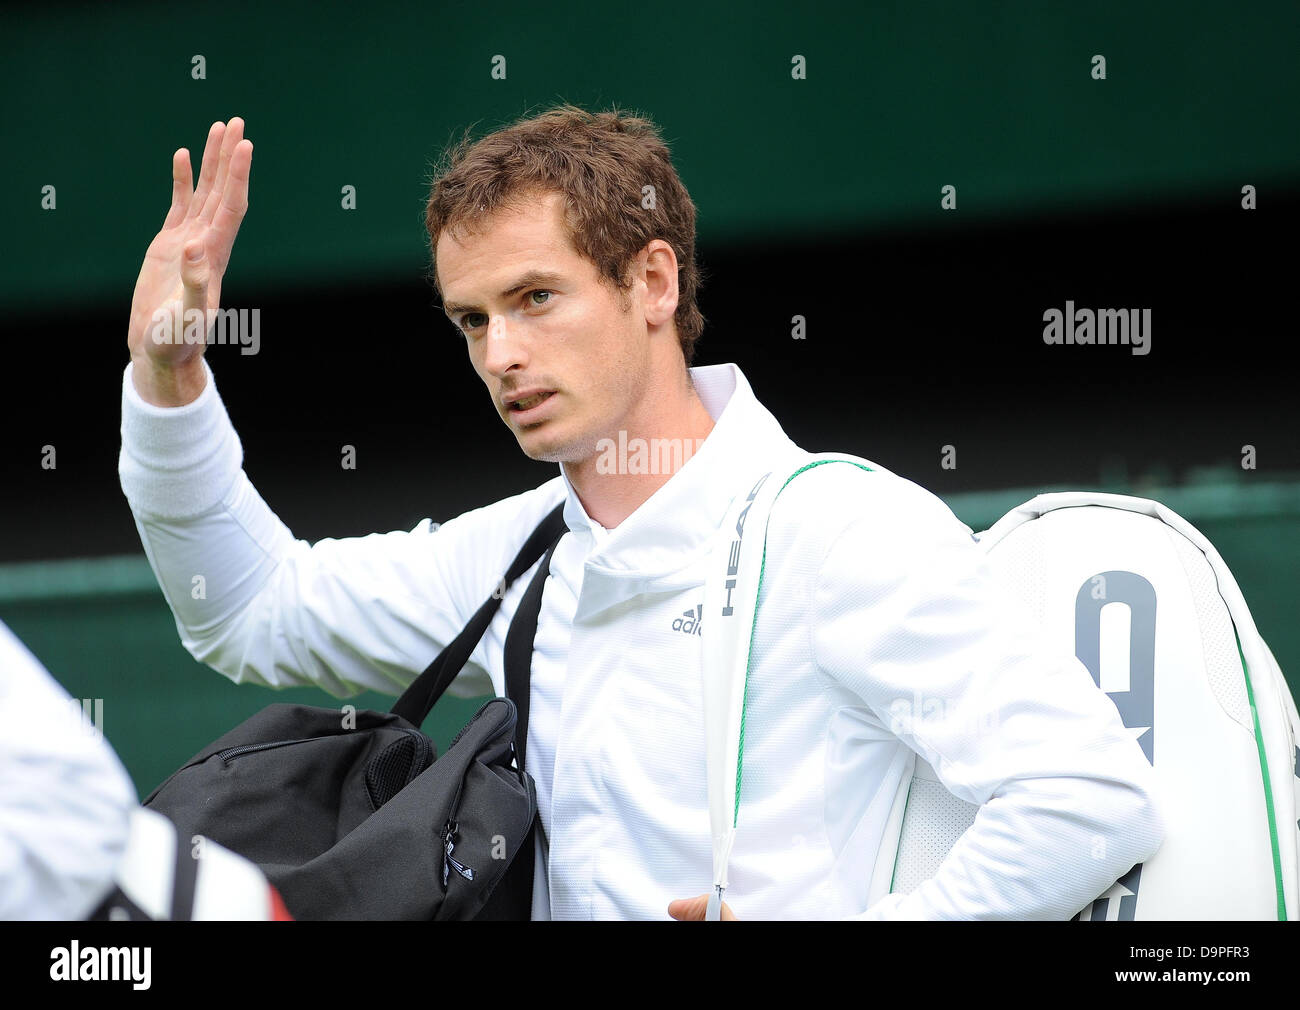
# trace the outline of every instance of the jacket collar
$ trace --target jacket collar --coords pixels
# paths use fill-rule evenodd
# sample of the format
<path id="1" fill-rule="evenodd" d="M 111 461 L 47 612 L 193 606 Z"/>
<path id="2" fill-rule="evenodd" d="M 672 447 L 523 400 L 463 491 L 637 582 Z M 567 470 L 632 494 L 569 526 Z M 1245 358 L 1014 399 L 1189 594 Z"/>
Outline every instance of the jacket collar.
<path id="1" fill-rule="evenodd" d="M 738 365 L 729 363 L 691 368 L 689 372 L 702 403 L 716 423 L 702 444 L 674 475 L 613 530 L 606 530 L 587 515 L 562 466 L 560 470 L 566 495 L 563 514 L 570 531 L 580 535 L 589 532 L 594 543 L 586 560 L 587 576 L 616 580 L 621 584 L 607 598 L 580 605 L 580 612 L 590 612 L 649 589 L 667 590 L 686 580 L 686 571 L 703 560 L 735 494 L 747 490 L 759 466 L 774 466 L 800 450 L 786 435 L 775 417 L 757 399 Z"/>

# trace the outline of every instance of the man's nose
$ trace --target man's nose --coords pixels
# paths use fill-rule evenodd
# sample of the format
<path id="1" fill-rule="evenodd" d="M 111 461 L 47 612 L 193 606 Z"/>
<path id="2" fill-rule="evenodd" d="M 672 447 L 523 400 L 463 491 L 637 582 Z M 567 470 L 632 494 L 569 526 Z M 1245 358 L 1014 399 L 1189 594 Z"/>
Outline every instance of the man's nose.
<path id="1" fill-rule="evenodd" d="M 524 343 L 502 315 L 492 315 L 489 320 L 485 341 L 484 369 L 493 375 L 501 376 L 514 367 L 525 365 L 527 359 Z"/>

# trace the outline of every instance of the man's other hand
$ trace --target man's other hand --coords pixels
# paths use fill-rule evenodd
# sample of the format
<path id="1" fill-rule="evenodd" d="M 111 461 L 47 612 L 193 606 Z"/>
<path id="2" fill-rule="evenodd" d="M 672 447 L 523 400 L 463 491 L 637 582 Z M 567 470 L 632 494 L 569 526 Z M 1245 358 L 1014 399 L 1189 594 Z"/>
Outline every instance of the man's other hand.
<path id="1" fill-rule="evenodd" d="M 696 897 L 687 899 L 677 899 L 671 902 L 668 907 L 668 912 L 673 918 L 684 921 L 704 921 L 710 894 L 706 893 Z M 721 921 L 736 921 L 737 918 L 724 899 L 722 903 L 720 917 Z"/>

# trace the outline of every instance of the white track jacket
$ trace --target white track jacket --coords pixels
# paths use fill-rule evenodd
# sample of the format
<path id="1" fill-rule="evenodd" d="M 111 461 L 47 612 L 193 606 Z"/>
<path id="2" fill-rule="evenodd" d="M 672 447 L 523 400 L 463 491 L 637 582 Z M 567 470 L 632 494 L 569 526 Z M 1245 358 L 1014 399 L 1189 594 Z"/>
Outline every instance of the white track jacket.
<path id="1" fill-rule="evenodd" d="M 89 716 L 4 623 L 0 621 L 0 920 L 73 920 L 87 917 L 113 887 L 115 874 L 128 842 L 131 812 L 139 806 L 135 789 L 124 767 Z"/>
<path id="2" fill-rule="evenodd" d="M 124 373 L 120 478 L 148 555 L 190 654 L 237 682 L 281 686 L 315 684 L 339 699 L 366 689 L 399 694 L 486 601 L 528 533 L 560 501 L 568 528 L 553 557 L 535 640 L 527 752 L 538 795 L 541 821 L 533 914 L 536 919 L 667 919 L 668 902 L 709 892 L 712 874 L 700 665 L 704 563 L 731 499 L 755 462 L 797 450 L 733 364 L 691 368 L 691 377 L 716 426 L 683 467 L 618 527 L 607 531 L 589 518 L 565 476 L 436 525 L 425 519 L 415 529 L 311 544 L 296 539 L 259 496 L 241 468 L 242 450 L 211 376 L 199 399 L 179 409 L 146 405 Z M 742 795 L 726 900 L 740 919 L 1065 919 L 1159 847 L 1164 827 L 1152 797 L 1153 772 L 1113 706 L 1075 657 L 1047 650 L 1024 613 L 994 594 L 973 534 L 934 495 L 874 464 L 817 466 L 792 482 L 773 506 L 748 684 Z M 890 866 L 876 867 L 890 808 L 910 769 L 910 748 L 926 758 L 952 793 L 983 808 L 933 879 L 906 896 L 888 893 Z M 503 638 L 532 571 L 515 582 L 452 693 L 504 695 Z M 205 576 L 206 599 L 190 593 L 196 574 Z"/>

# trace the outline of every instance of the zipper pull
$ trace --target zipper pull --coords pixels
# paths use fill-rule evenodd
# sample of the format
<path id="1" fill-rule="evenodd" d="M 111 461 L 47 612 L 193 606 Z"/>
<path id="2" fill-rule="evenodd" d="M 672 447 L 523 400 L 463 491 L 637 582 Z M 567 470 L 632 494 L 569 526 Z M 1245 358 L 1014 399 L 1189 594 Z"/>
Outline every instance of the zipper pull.
<path id="1" fill-rule="evenodd" d="M 470 881 L 474 881 L 474 870 L 457 861 L 451 854 L 455 850 L 454 837 L 457 833 L 458 825 L 455 821 L 448 821 L 444 836 L 444 856 L 442 876 L 443 889 L 447 888 L 449 876 L 449 868 L 454 867 L 461 876 Z"/>

